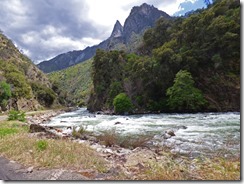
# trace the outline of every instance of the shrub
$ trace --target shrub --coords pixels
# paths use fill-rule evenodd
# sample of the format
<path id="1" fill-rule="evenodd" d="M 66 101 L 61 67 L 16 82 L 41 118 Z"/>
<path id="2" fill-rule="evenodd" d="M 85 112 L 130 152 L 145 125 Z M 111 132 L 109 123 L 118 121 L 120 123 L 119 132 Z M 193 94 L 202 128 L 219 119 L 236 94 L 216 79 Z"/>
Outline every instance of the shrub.
<path id="1" fill-rule="evenodd" d="M 119 139 L 119 143 L 117 144 L 121 147 L 130 149 L 134 149 L 138 147 L 145 147 L 147 146 L 147 142 L 152 139 L 152 136 L 147 135 L 143 135 L 135 136 L 130 135 L 126 136 L 122 137 L 122 135 Z"/>
<path id="2" fill-rule="evenodd" d="M 81 125 L 79 130 L 77 131 L 74 129 L 72 133 L 72 136 L 76 138 L 81 138 L 82 136 L 83 135 L 87 133 L 86 129 L 87 128 Z"/>
<path id="3" fill-rule="evenodd" d="M 24 122 L 26 121 L 25 114 L 25 112 L 15 111 L 17 110 L 11 110 L 8 115 L 8 119 L 9 121 L 14 120 L 18 120 Z"/>
<path id="4" fill-rule="evenodd" d="M 112 146 L 117 144 L 118 142 L 118 135 L 116 134 L 116 130 L 114 129 L 109 129 L 111 130 L 107 130 L 103 132 L 102 133 L 102 134 L 98 136 L 97 137 L 98 140 L 104 143 L 105 146 Z"/>
<path id="5" fill-rule="evenodd" d="M 37 140 L 36 147 L 38 151 L 43 151 L 47 149 L 48 144 L 46 140 L 39 140 L 38 142 Z"/>
<path id="6" fill-rule="evenodd" d="M 113 101 L 114 109 L 116 113 L 121 114 L 128 112 L 130 112 L 132 109 L 133 105 L 129 97 L 124 93 L 121 93 L 115 97 Z"/>
<path id="7" fill-rule="evenodd" d="M 116 129 L 112 129 L 104 131 L 103 131 L 101 135 L 97 136 L 97 139 L 102 142 L 105 146 L 112 146 L 117 145 L 124 148 L 133 149 L 139 147 L 145 147 L 148 141 L 152 139 L 152 136 L 145 135 L 141 135 L 135 136 L 130 135 L 124 136 L 126 135 L 121 135 L 118 133 L 116 133 Z"/>

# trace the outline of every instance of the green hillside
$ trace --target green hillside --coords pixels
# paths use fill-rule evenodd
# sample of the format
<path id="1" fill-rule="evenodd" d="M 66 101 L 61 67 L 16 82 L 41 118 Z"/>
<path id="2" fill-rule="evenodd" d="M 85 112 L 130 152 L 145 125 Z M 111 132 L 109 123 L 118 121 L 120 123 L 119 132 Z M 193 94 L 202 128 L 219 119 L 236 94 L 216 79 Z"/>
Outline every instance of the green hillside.
<path id="1" fill-rule="evenodd" d="M 56 91 L 59 95 L 61 100 L 61 103 L 63 103 L 67 105 L 82 105 L 87 103 L 85 102 L 87 102 L 92 85 L 91 75 L 91 71 L 93 59 L 91 59 L 63 70 L 57 72 L 53 72 L 49 74 L 48 75 L 49 78 L 57 88 L 56 87 Z"/>
<path id="2" fill-rule="evenodd" d="M 56 104 L 57 106 L 56 100 L 57 96 L 52 89 L 52 85 L 49 81 L 45 74 L 42 73 L 26 56 L 21 53 L 7 37 L 0 33 L 0 110 L 5 111 L 13 108 L 20 110 L 36 110 L 40 108 L 46 107 L 50 107 Z"/>

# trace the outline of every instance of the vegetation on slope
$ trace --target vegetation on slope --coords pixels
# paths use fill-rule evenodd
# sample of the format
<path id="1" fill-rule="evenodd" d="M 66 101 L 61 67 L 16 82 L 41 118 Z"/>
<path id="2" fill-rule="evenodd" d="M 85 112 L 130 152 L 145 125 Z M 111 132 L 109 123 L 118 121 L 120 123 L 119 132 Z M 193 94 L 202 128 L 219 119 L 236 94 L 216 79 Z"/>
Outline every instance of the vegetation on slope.
<path id="1" fill-rule="evenodd" d="M 91 59 L 71 67 L 67 68 L 67 69 L 56 72 L 53 72 L 47 75 L 52 83 L 53 81 L 55 93 L 56 91 L 60 98 L 60 102 L 69 105 L 79 105 L 81 106 L 86 104 L 92 84 L 91 75 L 91 71 L 93 59 Z"/>
<path id="2" fill-rule="evenodd" d="M 133 103 L 135 112 L 142 111 L 174 111 L 186 112 L 207 111 L 240 111 L 240 2 L 236 0 L 224 0 L 222 1 L 216 1 L 205 10 L 198 10 L 186 18 L 179 18 L 172 20 L 159 19 L 155 27 L 147 31 L 144 35 L 144 41 L 139 50 L 142 55 L 130 54 L 126 54 L 121 51 L 107 51 L 98 50 L 94 58 L 93 67 L 93 83 L 94 87 L 88 105 L 88 109 L 92 111 L 103 110 L 114 110 L 113 100 L 119 93 L 126 93 Z M 174 85 L 174 80 L 178 80 L 176 74 L 181 70 L 186 71 L 193 80 L 184 80 L 185 86 L 191 86 L 193 96 L 190 100 L 194 102 L 189 106 L 185 105 L 185 98 L 178 98 L 181 108 L 177 105 L 173 105 L 175 100 L 170 92 Z"/>
<path id="3" fill-rule="evenodd" d="M 56 95 L 51 88 L 51 84 L 48 79 L 27 57 L 20 53 L 13 43 L 2 34 L 0 34 L 0 79 L 1 83 L 0 87 L 1 99 L 0 97 L 1 110 L 5 111 L 13 108 L 20 110 L 33 110 L 43 107 L 49 107 L 55 103 Z M 35 86 L 39 86 L 43 95 L 42 97 L 39 96 L 40 90 L 38 89 L 34 89 L 32 84 L 35 84 Z M 10 86 L 10 91 L 8 90 L 8 86 Z"/>

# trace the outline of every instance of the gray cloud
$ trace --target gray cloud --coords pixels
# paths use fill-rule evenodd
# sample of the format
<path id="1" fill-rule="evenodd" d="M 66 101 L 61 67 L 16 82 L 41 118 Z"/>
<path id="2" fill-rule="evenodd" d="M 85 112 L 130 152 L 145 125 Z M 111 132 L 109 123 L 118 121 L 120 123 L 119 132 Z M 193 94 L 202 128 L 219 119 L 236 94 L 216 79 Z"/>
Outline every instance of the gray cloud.
<path id="1" fill-rule="evenodd" d="M 70 0 L 57 0 L 59 1 L 51 0 L 1 0 L 0 25 L 0 29 L 9 37 L 34 61 L 40 61 L 54 56 L 58 54 L 72 50 L 89 44 L 82 38 L 95 38 L 99 39 L 100 35 L 104 35 L 103 27 L 98 28 L 87 17 L 88 7 L 84 1 Z"/>

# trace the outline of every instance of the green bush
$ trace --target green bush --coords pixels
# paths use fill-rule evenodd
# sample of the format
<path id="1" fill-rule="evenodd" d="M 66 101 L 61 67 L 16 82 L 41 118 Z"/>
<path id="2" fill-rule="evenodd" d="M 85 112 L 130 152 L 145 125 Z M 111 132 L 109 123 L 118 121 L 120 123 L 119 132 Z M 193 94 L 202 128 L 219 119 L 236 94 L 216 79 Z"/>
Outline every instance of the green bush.
<path id="1" fill-rule="evenodd" d="M 121 93 L 115 97 L 113 101 L 114 108 L 115 112 L 119 114 L 128 113 L 132 111 L 133 105 L 129 97 L 124 93 Z"/>
<path id="2" fill-rule="evenodd" d="M 46 140 L 39 140 L 38 142 L 37 140 L 36 147 L 38 151 L 43 151 L 47 149 L 48 144 Z"/>
<path id="3" fill-rule="evenodd" d="M 15 111 L 17 110 L 11 110 L 8 115 L 8 119 L 9 121 L 14 120 L 18 120 L 24 122 L 26 121 L 25 115 L 26 117 L 25 112 Z"/>

